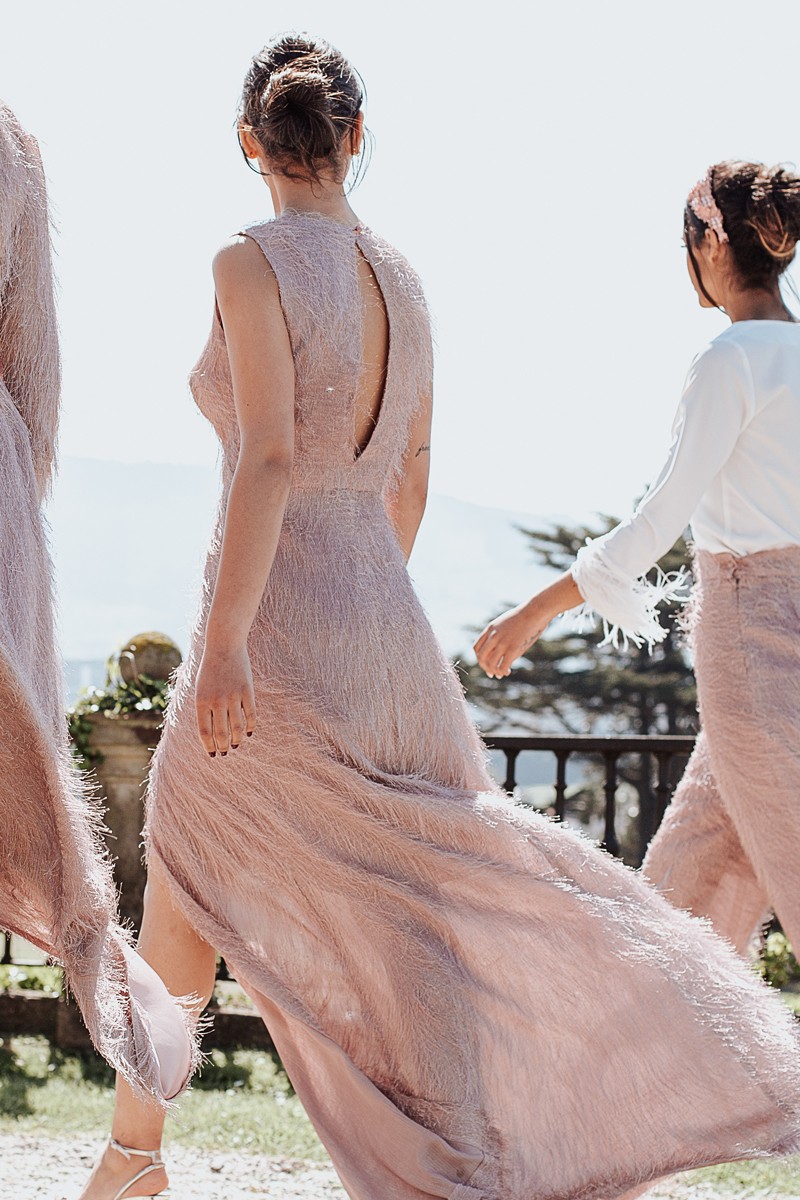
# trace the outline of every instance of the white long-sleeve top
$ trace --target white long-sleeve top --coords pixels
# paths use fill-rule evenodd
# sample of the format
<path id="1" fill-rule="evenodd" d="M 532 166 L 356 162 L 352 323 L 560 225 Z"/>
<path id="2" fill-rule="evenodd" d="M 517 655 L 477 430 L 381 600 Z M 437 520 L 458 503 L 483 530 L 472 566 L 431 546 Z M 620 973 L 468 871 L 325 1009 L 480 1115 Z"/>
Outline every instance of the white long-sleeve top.
<path id="1" fill-rule="evenodd" d="M 674 421 L 672 444 L 665 465 L 632 516 L 608 533 L 588 543 L 579 553 L 572 572 L 588 608 L 603 617 L 612 641 L 620 634 L 639 643 L 661 641 L 666 633 L 658 620 L 657 605 L 671 590 L 646 583 L 642 577 L 666 553 L 689 524 L 697 549 L 742 556 L 773 548 L 800 545 L 800 324 L 771 320 L 736 321 L 704 349 L 692 363 Z"/>

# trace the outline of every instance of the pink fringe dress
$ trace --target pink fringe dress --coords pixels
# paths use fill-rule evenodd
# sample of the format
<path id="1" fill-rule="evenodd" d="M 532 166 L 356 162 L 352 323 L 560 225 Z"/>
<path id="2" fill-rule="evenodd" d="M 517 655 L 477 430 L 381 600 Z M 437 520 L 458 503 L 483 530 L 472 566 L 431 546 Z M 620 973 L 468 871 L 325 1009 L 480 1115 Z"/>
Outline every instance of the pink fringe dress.
<path id="1" fill-rule="evenodd" d="M 60 663 L 54 640 L 51 568 L 40 508 L 53 470 L 59 408 L 60 374 L 45 183 L 37 145 L 7 108 L 0 103 L 0 777 L 3 799 L 3 825 L 0 840 L 0 928 L 23 936 L 61 963 L 96 1047 L 133 1087 L 162 1101 L 181 1089 L 191 1068 L 191 1047 L 182 1010 L 171 1000 L 157 975 L 131 950 L 128 936 L 117 923 L 115 887 L 100 836 L 100 813 L 86 793 L 68 748 Z"/>
<path id="2" fill-rule="evenodd" d="M 224 334 L 217 320 L 192 380 L 194 396 L 223 443 L 223 489 L 219 521 L 209 556 L 199 623 L 179 677 L 152 773 L 148 821 L 149 856 L 165 870 L 175 901 L 197 931 L 220 950 L 266 1021 L 289 1075 L 353 1200 L 607 1200 L 677 1168 L 790 1150 L 800 1146 L 800 1060 L 797 1037 L 783 1006 L 706 925 L 673 908 L 630 871 L 580 837 L 509 801 L 493 784 L 459 684 L 417 601 L 385 507 L 409 449 L 409 422 L 432 381 L 429 322 L 417 279 L 403 258 L 377 236 L 318 216 L 288 213 L 249 230 L 277 277 L 296 368 L 296 454 L 292 489 L 271 577 L 249 637 L 259 723 L 255 736 L 226 758 L 209 759 L 196 736 L 193 693 L 219 557 L 225 501 L 237 460 L 238 435 Z M 370 262 L 384 296 L 391 332 L 385 396 L 371 441 L 359 458 L 354 455 L 354 393 L 362 356 L 358 253 Z"/>

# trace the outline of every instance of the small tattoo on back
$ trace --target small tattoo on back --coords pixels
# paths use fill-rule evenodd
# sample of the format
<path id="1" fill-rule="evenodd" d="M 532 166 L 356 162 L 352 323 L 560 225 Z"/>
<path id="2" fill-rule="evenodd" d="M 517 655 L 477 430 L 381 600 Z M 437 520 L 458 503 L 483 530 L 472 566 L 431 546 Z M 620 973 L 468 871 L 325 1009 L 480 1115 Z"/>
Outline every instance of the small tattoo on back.
<path id="1" fill-rule="evenodd" d="M 421 453 L 430 451 L 430 444 L 425 443 L 420 446 L 416 452 L 415 457 L 418 457 Z"/>

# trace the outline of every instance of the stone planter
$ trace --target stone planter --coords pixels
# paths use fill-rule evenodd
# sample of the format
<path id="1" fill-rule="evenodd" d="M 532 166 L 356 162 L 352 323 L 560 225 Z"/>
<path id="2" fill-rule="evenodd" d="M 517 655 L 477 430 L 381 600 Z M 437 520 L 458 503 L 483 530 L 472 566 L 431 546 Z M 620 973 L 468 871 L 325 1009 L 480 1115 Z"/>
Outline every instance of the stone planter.
<path id="1" fill-rule="evenodd" d="M 123 919 L 131 921 L 138 932 L 141 923 L 146 876 L 142 860 L 141 834 L 144 818 L 143 802 L 150 759 L 159 737 L 163 714 L 142 712 L 107 715 L 99 711 L 86 717 L 92 725 L 91 746 L 104 756 L 94 769 L 106 811 L 105 823 L 109 831 L 106 839 L 114 865 L 115 876 L 120 892 L 120 912 Z"/>

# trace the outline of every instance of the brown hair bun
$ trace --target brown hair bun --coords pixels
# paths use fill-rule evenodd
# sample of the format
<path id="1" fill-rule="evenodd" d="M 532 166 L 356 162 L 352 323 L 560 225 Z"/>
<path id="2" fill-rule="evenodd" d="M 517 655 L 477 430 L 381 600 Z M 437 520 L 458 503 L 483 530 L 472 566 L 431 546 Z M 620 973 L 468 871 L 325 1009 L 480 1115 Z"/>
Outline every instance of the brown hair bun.
<path id="1" fill-rule="evenodd" d="M 269 43 L 253 60 L 245 79 L 240 109 L 240 119 L 252 132 L 275 168 L 290 177 L 318 179 L 321 170 L 345 171 L 346 141 L 355 124 L 363 102 L 363 88 L 359 76 L 339 51 L 323 40 L 291 33 Z"/>
<path id="2" fill-rule="evenodd" d="M 754 181 L 751 190 L 751 223 L 765 251 L 778 262 L 789 261 L 793 258 L 800 235 L 800 178 L 781 166 L 763 170 Z"/>

